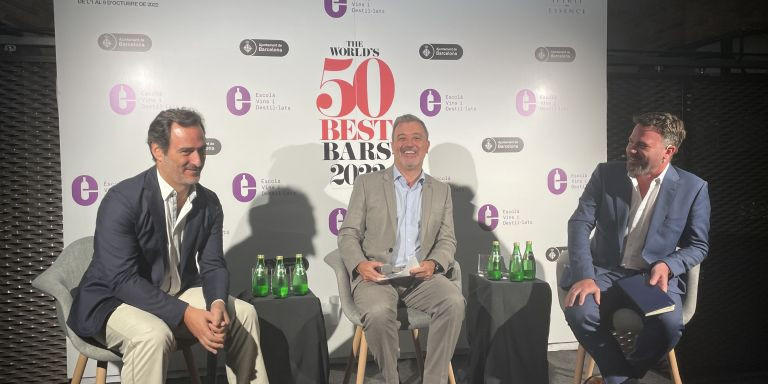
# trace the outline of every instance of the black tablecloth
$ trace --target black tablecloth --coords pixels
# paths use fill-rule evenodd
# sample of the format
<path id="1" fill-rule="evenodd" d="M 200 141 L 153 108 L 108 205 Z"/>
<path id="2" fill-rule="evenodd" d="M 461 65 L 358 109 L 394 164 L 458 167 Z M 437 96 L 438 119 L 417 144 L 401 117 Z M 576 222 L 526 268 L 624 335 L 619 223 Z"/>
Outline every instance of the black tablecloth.
<path id="1" fill-rule="evenodd" d="M 329 357 L 323 315 L 319 299 L 310 292 L 307 296 L 293 296 L 283 299 L 277 299 L 270 296 L 263 298 L 256 298 L 244 293 L 240 298 L 253 304 L 259 317 L 261 346 L 270 383 L 289 384 L 325 384 L 329 383 Z"/>
<path id="2" fill-rule="evenodd" d="M 549 284 L 538 279 L 524 282 L 491 281 L 472 273 L 469 277 L 469 290 L 467 304 L 466 324 L 470 348 L 470 374 L 472 383 L 537 384 L 545 384 L 549 383 L 547 356 L 551 303 L 551 290 Z"/>

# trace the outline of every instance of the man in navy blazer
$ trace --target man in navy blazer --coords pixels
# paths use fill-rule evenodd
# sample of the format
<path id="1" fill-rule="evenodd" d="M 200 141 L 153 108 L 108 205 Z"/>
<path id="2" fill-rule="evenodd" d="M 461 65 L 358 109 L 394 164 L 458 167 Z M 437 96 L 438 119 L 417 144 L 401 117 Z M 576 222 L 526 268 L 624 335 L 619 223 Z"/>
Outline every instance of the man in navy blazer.
<path id="1" fill-rule="evenodd" d="M 703 260 L 708 252 L 710 206 L 707 183 L 699 177 L 669 164 L 685 137 L 684 123 L 673 114 L 652 112 L 634 117 L 635 125 L 626 148 L 627 162 L 612 162 L 599 164 L 593 173 L 568 224 L 568 243 L 570 266 L 560 283 L 568 292 L 565 301 L 565 316 L 578 341 L 595 360 L 603 376 L 589 378 L 585 383 L 633 383 L 659 361 L 678 342 L 683 330 L 681 297 L 685 292 L 685 285 L 680 276 Z M 649 274 L 649 284 L 657 285 L 675 301 L 675 311 L 645 318 L 644 328 L 638 336 L 635 350 L 627 356 L 623 354 L 617 341 L 609 332 L 611 314 L 618 308 L 630 306 L 613 285 L 616 280 L 642 272 Z"/>
<path id="2" fill-rule="evenodd" d="M 176 350 L 177 338 L 196 339 L 209 351 L 227 350 L 227 375 L 230 383 L 268 383 L 259 344 L 258 319 L 253 305 L 228 296 L 229 275 L 223 255 L 222 234 L 223 211 L 216 194 L 198 183 L 205 160 L 205 131 L 201 115 L 186 108 L 161 111 L 150 125 L 147 141 L 155 166 L 110 188 L 100 205 L 97 216 L 93 258 L 81 281 L 71 309 L 67 325 L 80 336 L 94 339 L 123 355 L 122 383 L 164 383 L 170 353 Z"/>

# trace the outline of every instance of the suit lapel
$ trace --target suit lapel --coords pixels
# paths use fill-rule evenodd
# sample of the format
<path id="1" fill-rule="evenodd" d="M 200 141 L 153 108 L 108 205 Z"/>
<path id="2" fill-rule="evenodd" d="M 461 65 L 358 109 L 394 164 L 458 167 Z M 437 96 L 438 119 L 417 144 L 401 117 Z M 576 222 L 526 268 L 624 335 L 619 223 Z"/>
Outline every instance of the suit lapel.
<path id="1" fill-rule="evenodd" d="M 646 238 L 646 246 L 649 242 L 648 240 L 650 237 L 651 231 L 657 231 L 662 228 L 662 224 L 666 218 L 678 189 L 679 175 L 673 166 L 670 165 L 665 176 L 655 203 L 653 214 L 649 226 L 649 232 Z"/>
<path id="2" fill-rule="evenodd" d="M 394 182 L 393 171 L 392 167 L 386 169 L 383 173 L 383 187 L 385 195 L 390 222 L 392 224 L 392 228 L 391 228 L 393 235 L 396 233 L 397 227 L 397 202 L 395 196 L 395 191 Z"/>
<path id="3" fill-rule="evenodd" d="M 628 224 L 628 219 L 632 198 L 632 191 L 633 187 L 630 179 L 625 173 L 621 179 L 622 183 L 619 187 L 619 191 L 615 203 L 615 209 L 617 217 L 616 224 L 617 222 L 617 232 L 619 249 L 623 250 L 623 244 L 625 239 L 626 231 Z"/>
<path id="4" fill-rule="evenodd" d="M 430 177 L 426 176 L 423 184 L 421 202 L 421 213 L 419 229 L 420 231 L 421 243 L 422 241 L 421 248 L 422 252 L 418 255 L 420 262 L 424 258 L 419 256 L 426 254 L 423 252 L 431 248 L 424 245 L 424 239 L 432 237 L 427 235 L 425 232 L 430 228 L 429 223 L 432 209 L 430 209 L 432 205 L 433 195 L 434 190 L 432 181 Z"/>
<path id="5" fill-rule="evenodd" d="M 148 171 L 146 180 L 143 187 L 145 191 L 144 195 L 145 205 L 148 209 L 154 231 L 153 238 L 159 240 L 157 248 L 161 251 L 158 256 L 161 260 L 153 262 L 151 274 L 153 283 L 158 285 L 162 284 L 165 277 L 165 269 L 169 263 L 168 248 L 168 242 L 164 203 L 159 186 L 157 171 L 155 166 Z"/>
<path id="6" fill-rule="evenodd" d="M 164 202 L 159 187 L 156 168 L 153 167 L 148 173 L 148 182 L 144 184 L 144 188 L 147 192 L 145 195 L 148 200 L 147 204 L 155 231 L 155 236 L 162 240 L 162 244 L 166 245 L 165 247 L 161 247 L 163 250 L 162 256 L 165 264 L 168 259 L 168 254 L 167 243 L 168 245 L 167 231 Z"/>
<path id="7" fill-rule="evenodd" d="M 198 191 L 196 196 L 192 203 L 192 207 L 186 218 L 186 222 L 181 246 L 180 259 L 180 272 L 181 280 L 185 281 L 184 276 L 185 272 L 189 270 L 190 264 L 194 265 L 195 262 L 194 257 L 198 248 L 198 244 L 200 229 L 203 223 L 204 213 L 203 207 L 205 207 L 204 195 L 198 185 Z"/>

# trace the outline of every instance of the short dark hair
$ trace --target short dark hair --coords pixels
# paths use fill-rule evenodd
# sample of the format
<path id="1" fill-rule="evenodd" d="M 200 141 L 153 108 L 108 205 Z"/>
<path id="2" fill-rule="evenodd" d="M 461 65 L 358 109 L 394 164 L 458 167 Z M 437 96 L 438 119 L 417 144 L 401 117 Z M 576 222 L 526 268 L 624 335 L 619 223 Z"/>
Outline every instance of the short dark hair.
<path id="1" fill-rule="evenodd" d="M 420 124 L 424 130 L 426 135 L 426 139 L 430 138 L 429 137 L 429 133 L 425 124 L 423 121 L 414 115 L 410 114 L 405 114 L 398 117 L 394 120 L 391 137 L 391 140 L 394 141 L 395 128 L 402 123 L 412 122 L 416 122 Z"/>
<path id="2" fill-rule="evenodd" d="M 652 127 L 663 137 L 665 145 L 672 145 L 679 148 L 686 136 L 686 132 L 684 128 L 684 124 L 682 120 L 673 114 L 665 112 L 646 112 L 633 117 L 633 122 L 641 126 Z"/>
<path id="3" fill-rule="evenodd" d="M 168 109 L 160 112 L 151 123 L 148 130 L 147 141 L 153 161 L 155 161 L 154 155 L 152 155 L 151 144 L 156 144 L 162 149 L 163 153 L 167 153 L 170 142 L 170 129 L 173 123 L 175 123 L 183 127 L 200 127 L 205 135 L 205 129 L 202 116 L 194 110 L 186 108 L 177 108 L 173 109 Z"/>

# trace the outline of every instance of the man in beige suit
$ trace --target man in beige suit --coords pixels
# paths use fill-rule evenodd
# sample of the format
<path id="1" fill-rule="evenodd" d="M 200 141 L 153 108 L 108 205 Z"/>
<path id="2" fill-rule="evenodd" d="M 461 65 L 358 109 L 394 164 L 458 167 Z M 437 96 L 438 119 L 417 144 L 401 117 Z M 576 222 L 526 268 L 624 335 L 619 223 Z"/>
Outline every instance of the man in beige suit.
<path id="1" fill-rule="evenodd" d="M 423 383 L 446 383 L 449 362 L 453 354 L 464 316 L 465 301 L 460 291 L 444 274 L 453 266 L 456 245 L 450 187 L 428 175 L 421 168 L 429 147 L 428 132 L 423 121 L 412 115 L 404 115 L 397 118 L 393 124 L 392 143 L 394 166 L 381 171 L 359 176 L 355 182 L 347 213 L 338 237 L 339 251 L 352 280 L 351 285 L 355 302 L 362 312 L 363 327 L 369 347 L 382 372 L 387 383 L 395 384 L 399 382 L 397 367 L 399 348 L 397 312 L 398 300 L 408 307 L 423 311 L 430 315 L 430 335 L 428 339 Z M 388 280 L 380 272 L 391 267 L 395 270 L 408 269 L 407 276 Z"/>

